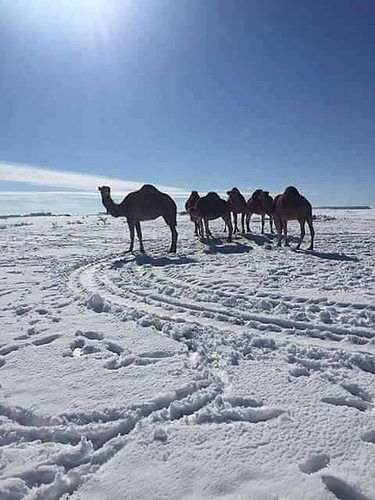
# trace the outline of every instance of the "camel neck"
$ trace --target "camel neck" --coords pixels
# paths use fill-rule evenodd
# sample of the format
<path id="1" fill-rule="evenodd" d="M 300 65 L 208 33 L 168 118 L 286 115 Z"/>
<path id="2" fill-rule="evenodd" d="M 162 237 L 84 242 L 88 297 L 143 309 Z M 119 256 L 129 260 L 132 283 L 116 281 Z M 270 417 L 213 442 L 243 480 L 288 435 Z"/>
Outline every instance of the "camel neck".
<path id="1" fill-rule="evenodd" d="M 119 217 L 120 216 L 119 205 L 114 202 L 110 196 L 102 196 L 102 202 L 106 209 L 109 214 L 115 217 Z"/>

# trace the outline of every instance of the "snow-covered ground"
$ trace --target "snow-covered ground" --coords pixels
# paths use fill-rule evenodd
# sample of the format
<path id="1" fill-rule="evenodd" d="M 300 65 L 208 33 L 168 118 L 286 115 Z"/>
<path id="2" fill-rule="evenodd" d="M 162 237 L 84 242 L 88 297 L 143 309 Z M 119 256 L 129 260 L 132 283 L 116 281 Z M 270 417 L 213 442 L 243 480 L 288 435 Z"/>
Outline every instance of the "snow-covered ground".
<path id="1" fill-rule="evenodd" d="M 103 216 L 9 219 L 0 224 L 1 251 L 0 284 L 0 500 L 69 498 L 84 500 L 141 499 L 328 499 L 359 500 L 375 498 L 375 337 L 375 211 L 316 211 L 316 253 L 297 252 L 290 248 L 276 248 L 274 237 L 259 235 L 259 225 L 254 219 L 252 236 L 236 236 L 231 245 L 222 238 L 223 222 L 210 224 L 217 238 L 208 247 L 193 236 L 193 227 L 186 216 L 179 216 L 179 254 L 168 256 L 169 232 L 162 220 L 143 224 L 147 255 L 127 254 L 128 234 L 123 220 Z M 291 223 L 291 234 L 297 235 L 297 227 Z"/>

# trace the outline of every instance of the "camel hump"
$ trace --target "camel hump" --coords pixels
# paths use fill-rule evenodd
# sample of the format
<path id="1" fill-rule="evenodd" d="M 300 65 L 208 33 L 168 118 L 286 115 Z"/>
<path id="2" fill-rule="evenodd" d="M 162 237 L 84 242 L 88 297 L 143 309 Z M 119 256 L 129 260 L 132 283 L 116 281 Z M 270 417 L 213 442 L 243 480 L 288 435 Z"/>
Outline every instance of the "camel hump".
<path id="1" fill-rule="evenodd" d="M 238 188 L 237 187 L 233 187 L 231 190 L 227 191 L 227 195 L 230 196 L 240 197 L 242 196 Z"/>
<path id="2" fill-rule="evenodd" d="M 138 190 L 141 192 L 146 194 L 151 193 L 149 194 L 160 193 L 160 191 L 154 186 L 150 184 L 145 184 Z"/>
<path id="3" fill-rule="evenodd" d="M 291 196 L 300 196 L 300 194 L 298 190 L 294 186 L 290 186 L 285 189 L 284 194 Z"/>
<path id="4" fill-rule="evenodd" d="M 208 194 L 207 192 L 206 198 L 212 199 L 214 200 L 221 199 L 219 195 L 215 192 L 209 192 Z"/>

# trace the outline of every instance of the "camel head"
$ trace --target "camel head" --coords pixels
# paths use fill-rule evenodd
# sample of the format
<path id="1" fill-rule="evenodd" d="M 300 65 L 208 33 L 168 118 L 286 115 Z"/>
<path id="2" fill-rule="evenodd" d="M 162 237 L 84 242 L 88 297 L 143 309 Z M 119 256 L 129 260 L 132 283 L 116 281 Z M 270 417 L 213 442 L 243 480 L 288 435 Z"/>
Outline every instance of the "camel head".
<path id="1" fill-rule="evenodd" d="M 108 186 L 100 186 L 99 185 L 98 190 L 101 194 L 104 197 L 108 197 L 110 196 L 110 192 L 111 188 Z"/>
<path id="2" fill-rule="evenodd" d="M 258 189 L 255 191 L 254 192 L 251 197 L 254 201 L 258 199 L 262 196 L 263 192 L 263 190 L 262 189 Z"/>
<path id="3" fill-rule="evenodd" d="M 231 190 L 227 191 L 227 195 L 229 196 L 233 194 L 233 195 L 237 195 L 241 193 L 239 192 L 238 188 L 234 187 Z"/>
<path id="4" fill-rule="evenodd" d="M 298 190 L 293 186 L 290 186 L 286 188 L 284 192 L 285 195 L 296 197 L 300 196 L 300 194 Z"/>

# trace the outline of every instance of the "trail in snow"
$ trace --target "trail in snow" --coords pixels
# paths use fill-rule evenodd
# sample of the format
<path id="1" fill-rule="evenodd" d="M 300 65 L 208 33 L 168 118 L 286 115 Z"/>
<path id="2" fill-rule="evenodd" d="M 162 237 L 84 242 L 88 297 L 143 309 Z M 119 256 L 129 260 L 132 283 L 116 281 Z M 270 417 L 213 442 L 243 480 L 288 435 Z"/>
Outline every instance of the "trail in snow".
<path id="1" fill-rule="evenodd" d="M 217 239 L 208 247 L 192 236 L 193 229 L 186 217 L 179 220 L 180 248 L 176 257 L 159 254 L 160 241 L 169 236 L 161 223 L 145 224 L 147 255 L 123 255 L 127 235 L 122 221 L 95 217 L 37 220 L 26 227 L 6 225 L 0 266 L 0 282 L 6 285 L 0 297 L 3 332 L 0 337 L 1 396 L 0 401 L 0 498 L 57 498 L 73 492 L 76 498 L 212 498 L 220 495 L 235 498 L 252 493 L 253 498 L 272 498 L 275 493 L 291 498 L 370 498 L 375 486 L 371 472 L 373 462 L 375 342 L 374 212 L 342 213 L 338 219 L 322 218 L 316 222 L 318 251 L 312 253 L 275 248 L 274 237 L 256 235 L 238 236 L 232 245 Z"/>

